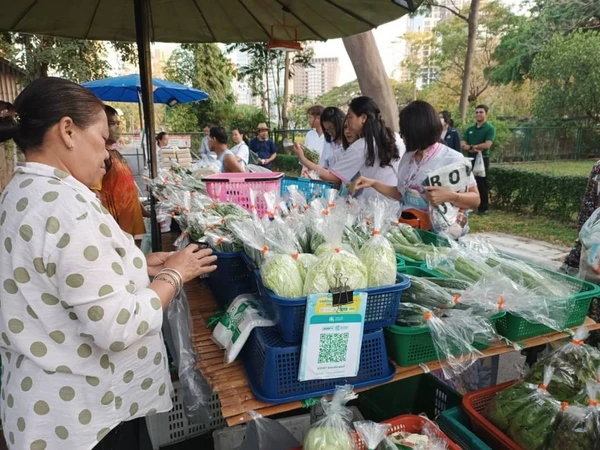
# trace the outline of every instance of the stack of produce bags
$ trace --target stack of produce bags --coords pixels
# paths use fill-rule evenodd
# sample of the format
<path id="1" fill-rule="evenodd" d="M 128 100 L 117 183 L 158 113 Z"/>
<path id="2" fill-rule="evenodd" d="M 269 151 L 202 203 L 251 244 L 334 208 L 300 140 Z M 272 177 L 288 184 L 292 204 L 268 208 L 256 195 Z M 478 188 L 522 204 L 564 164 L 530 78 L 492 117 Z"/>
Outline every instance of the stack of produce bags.
<path id="1" fill-rule="evenodd" d="M 529 450 L 584 450 L 600 448 L 600 412 L 597 401 L 600 384 L 596 381 L 597 373 L 600 363 L 600 351 L 583 343 L 589 332 L 582 326 L 571 341 L 536 363 L 526 375 L 523 381 L 519 382 L 499 393 L 489 405 L 487 416 L 492 423 L 523 448 Z"/>

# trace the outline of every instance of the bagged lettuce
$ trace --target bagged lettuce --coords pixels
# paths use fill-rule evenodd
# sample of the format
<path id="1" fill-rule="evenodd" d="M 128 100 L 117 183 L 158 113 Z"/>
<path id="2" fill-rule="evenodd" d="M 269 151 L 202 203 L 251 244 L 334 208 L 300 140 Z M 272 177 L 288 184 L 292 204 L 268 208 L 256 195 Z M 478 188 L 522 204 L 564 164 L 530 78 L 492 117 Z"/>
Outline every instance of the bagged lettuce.
<path id="1" fill-rule="evenodd" d="M 333 251 L 325 251 L 319 256 L 317 261 L 308 271 L 304 285 L 304 295 L 320 293 L 326 293 L 344 283 L 351 289 L 367 288 L 368 278 L 367 268 L 356 255 L 344 250 L 341 245 L 341 241 L 344 228 L 345 212 L 340 208 L 334 208 L 329 214 L 324 216 L 322 220 L 317 223 L 318 231 L 324 236 L 326 243 L 332 246 Z"/>
<path id="2" fill-rule="evenodd" d="M 543 383 L 526 397 L 527 401 L 522 407 L 515 411 L 508 417 L 509 425 L 507 434 L 519 445 L 528 450 L 541 450 L 545 449 L 554 427 L 556 420 L 561 409 L 561 403 L 557 400 L 548 392 L 547 388 L 552 382 L 552 376 L 554 369 L 547 365 L 544 369 L 544 376 Z"/>
<path id="3" fill-rule="evenodd" d="M 580 327 L 570 342 L 559 348 L 534 364 L 524 380 L 536 384 L 542 383 L 545 366 L 550 366 L 554 368 L 552 383 L 548 386 L 548 390 L 557 400 L 571 402 L 586 386 L 587 380 L 595 380 L 598 366 L 600 362 L 600 350 L 583 343 L 589 335 L 588 330 L 584 327 Z"/>
<path id="4" fill-rule="evenodd" d="M 347 402 L 358 397 L 352 392 L 353 387 L 349 385 L 337 386 L 330 402 L 323 398 L 321 402 L 324 412 L 324 417 L 311 426 L 303 442 L 303 450 L 354 450 L 356 447 L 356 443 L 353 437 L 350 424 L 353 414 L 351 410 L 345 406 Z"/>
<path id="5" fill-rule="evenodd" d="M 558 425 L 551 435 L 547 450 L 596 450 L 600 449 L 600 412 L 596 398 L 598 394 L 598 383 L 593 381 L 586 382 L 586 391 L 589 399 L 587 406 L 573 405 L 564 405 L 558 419 Z"/>
<path id="6" fill-rule="evenodd" d="M 398 202 L 393 203 L 375 198 L 370 202 L 372 221 L 372 226 L 371 237 L 362 247 L 358 255 L 359 259 L 365 264 L 368 272 L 368 287 L 377 287 L 394 284 L 396 281 L 396 260 L 394 248 L 391 244 L 384 236 L 388 231 L 391 225 L 392 220 L 397 218 L 398 214 L 399 206 Z"/>

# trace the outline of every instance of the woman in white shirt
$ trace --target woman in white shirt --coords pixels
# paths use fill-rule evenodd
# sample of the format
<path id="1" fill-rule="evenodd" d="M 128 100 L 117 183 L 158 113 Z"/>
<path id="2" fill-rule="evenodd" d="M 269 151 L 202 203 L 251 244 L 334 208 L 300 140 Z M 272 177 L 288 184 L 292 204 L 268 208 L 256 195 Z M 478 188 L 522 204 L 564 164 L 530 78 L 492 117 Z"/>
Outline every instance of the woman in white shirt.
<path id="1" fill-rule="evenodd" d="M 373 189 L 386 196 L 402 202 L 402 218 L 409 223 L 414 220 L 421 224 L 421 228 L 430 228 L 429 205 L 437 206 L 447 203 L 464 210 L 475 208 L 479 205 L 480 199 L 475 179 L 470 171 L 468 177 L 468 188 L 466 192 L 457 192 L 445 186 L 425 186 L 428 174 L 437 169 L 451 165 L 465 163 L 464 156 L 440 143 L 442 131 L 442 125 L 436 111 L 429 103 L 422 101 L 414 101 L 400 111 L 400 132 L 406 146 L 406 153 L 399 164 L 397 180 L 392 183 L 366 177 L 362 177 L 355 183 L 355 189 Z"/>
<path id="2" fill-rule="evenodd" d="M 334 155 L 338 151 L 343 150 L 342 144 L 343 136 L 343 130 L 345 115 L 339 108 L 333 107 L 328 107 L 324 109 L 320 119 L 322 128 L 324 133 L 325 142 L 319 160 L 319 166 L 328 169 L 333 161 Z"/>
<path id="3" fill-rule="evenodd" d="M 249 157 L 249 149 L 247 144 L 245 143 L 243 134 L 241 132 L 238 128 L 234 128 L 232 132 L 232 139 L 235 144 L 230 150 L 236 157 L 237 161 L 241 164 L 244 169 L 248 165 Z"/>
<path id="4" fill-rule="evenodd" d="M 35 80 L 17 97 L 12 116 L 0 119 L 0 142 L 13 138 L 25 156 L 26 164 L 18 169 L 0 199 L 0 353 L 2 360 L 2 394 L 0 402 L 4 435 L 11 450 L 90 449 L 138 449 L 145 415 L 172 409 L 170 376 L 161 330 L 164 310 L 184 283 L 214 270 L 215 258 L 210 251 L 191 246 L 181 252 L 144 255 L 136 246 L 132 236 L 125 234 L 89 188 L 100 182 L 105 172 L 104 164 L 109 155 L 104 145 L 110 133 L 103 103 L 88 90 L 67 80 L 49 77 Z"/>
<path id="5" fill-rule="evenodd" d="M 375 179 L 385 184 L 393 183 L 397 176 L 397 170 L 400 154 L 396 145 L 393 131 L 385 126 L 378 106 L 374 100 L 368 97 L 357 97 L 350 102 L 347 118 L 348 128 L 359 137 L 327 170 L 309 161 L 305 156 L 301 147 L 296 146 L 295 151 L 303 165 L 316 172 L 322 180 L 332 182 L 338 186 L 343 183 L 352 189 L 352 183 L 361 176 Z M 377 195 L 377 191 L 372 188 L 367 188 L 360 193 L 365 199 Z"/>

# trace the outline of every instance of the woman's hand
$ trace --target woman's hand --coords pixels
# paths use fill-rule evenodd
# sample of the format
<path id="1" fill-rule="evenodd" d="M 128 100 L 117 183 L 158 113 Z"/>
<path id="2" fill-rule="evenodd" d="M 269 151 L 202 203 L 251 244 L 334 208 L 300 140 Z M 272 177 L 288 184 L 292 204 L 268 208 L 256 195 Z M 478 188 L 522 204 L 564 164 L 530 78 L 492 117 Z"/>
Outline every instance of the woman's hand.
<path id="1" fill-rule="evenodd" d="M 205 274 L 211 273 L 218 268 L 214 264 L 218 258 L 212 255 L 212 249 L 199 250 L 199 247 L 195 245 L 188 245 L 185 249 L 174 254 L 168 257 L 164 264 L 164 268 L 169 268 L 177 270 L 182 276 L 185 283 Z"/>
<path id="2" fill-rule="evenodd" d="M 305 157 L 304 150 L 304 146 L 301 144 L 296 142 L 293 144 L 293 148 L 294 152 L 300 160 L 301 162 Z"/>
<path id="3" fill-rule="evenodd" d="M 367 188 L 371 188 L 375 185 L 376 181 L 376 180 L 371 179 L 364 177 L 359 177 L 357 181 L 355 182 L 353 187 L 353 191 L 356 191 Z"/>
<path id="4" fill-rule="evenodd" d="M 455 192 L 446 187 L 438 186 L 425 186 L 426 194 L 426 198 L 429 203 L 434 206 L 438 206 L 444 203 L 448 202 L 452 204 L 458 199 L 458 193 Z"/>
<path id="5" fill-rule="evenodd" d="M 146 255 L 147 264 L 148 268 L 148 274 L 152 277 L 158 274 L 164 267 L 164 265 L 167 260 L 174 252 L 157 252 Z"/>

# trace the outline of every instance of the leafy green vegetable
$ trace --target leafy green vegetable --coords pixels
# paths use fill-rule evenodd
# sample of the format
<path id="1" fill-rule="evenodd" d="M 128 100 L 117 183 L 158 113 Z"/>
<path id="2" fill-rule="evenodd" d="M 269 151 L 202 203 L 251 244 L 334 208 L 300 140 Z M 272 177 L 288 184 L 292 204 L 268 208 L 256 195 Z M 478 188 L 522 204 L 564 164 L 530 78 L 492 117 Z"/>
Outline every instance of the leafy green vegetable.
<path id="1" fill-rule="evenodd" d="M 289 255 L 284 255 L 274 254 L 267 257 L 260 269 L 261 276 L 264 286 L 273 291 L 276 295 L 286 298 L 297 298 L 302 296 L 303 290 L 303 283 L 298 263 Z"/>
<path id="2" fill-rule="evenodd" d="M 339 251 L 327 252 L 320 256 L 316 264 L 313 265 L 307 274 L 304 286 L 304 295 L 319 293 L 326 293 L 337 287 L 340 281 L 345 281 L 350 289 L 359 289 L 367 287 L 368 279 L 367 269 L 357 256 L 344 250 Z"/>
<path id="3" fill-rule="evenodd" d="M 318 153 L 314 149 L 308 148 L 304 148 L 304 153 L 307 159 L 312 162 L 318 165 L 320 157 Z"/>
<path id="4" fill-rule="evenodd" d="M 527 450 L 541 450 L 545 448 L 547 441 L 551 434 L 558 414 L 560 410 L 560 403 L 555 399 L 546 391 L 538 389 L 527 398 L 527 403 L 523 407 L 516 411 L 510 419 L 508 434 L 517 443 Z"/>
<path id="5" fill-rule="evenodd" d="M 301 253 L 296 260 L 299 267 L 300 274 L 304 282 L 308 271 L 318 260 L 316 256 L 311 254 Z"/>
<path id="6" fill-rule="evenodd" d="M 486 414 L 489 420 L 499 429 L 504 432 L 508 431 L 510 417 L 518 410 L 524 407 L 529 401 L 529 395 L 537 389 L 537 385 L 526 383 L 518 383 L 498 393 L 489 405 Z"/>
<path id="7" fill-rule="evenodd" d="M 377 287 L 391 285 L 396 282 L 396 272 L 397 274 L 395 253 L 391 244 L 382 235 L 375 235 L 368 242 L 364 244 L 359 253 L 358 256 L 365 265 L 368 272 L 368 287 Z"/>
<path id="8" fill-rule="evenodd" d="M 536 384 L 542 383 L 545 366 L 550 366 L 554 368 L 552 383 L 548 385 L 548 390 L 557 400 L 571 402 L 586 386 L 586 380 L 596 380 L 596 372 L 600 362 L 600 351 L 593 347 L 581 343 L 587 336 L 585 329 L 580 329 L 573 340 L 540 360 L 534 365 L 526 376 L 526 381 Z"/>
<path id="9" fill-rule="evenodd" d="M 558 425 L 551 435 L 547 450 L 598 450 L 600 447 L 600 414 L 597 407 L 581 406 L 568 406 L 565 411 L 559 414 L 558 421 Z"/>
<path id="10" fill-rule="evenodd" d="M 311 428 L 308 432 L 304 440 L 303 446 L 303 450 L 354 450 L 354 442 L 351 435 L 346 431 L 340 428 L 323 426 L 321 427 Z"/>

